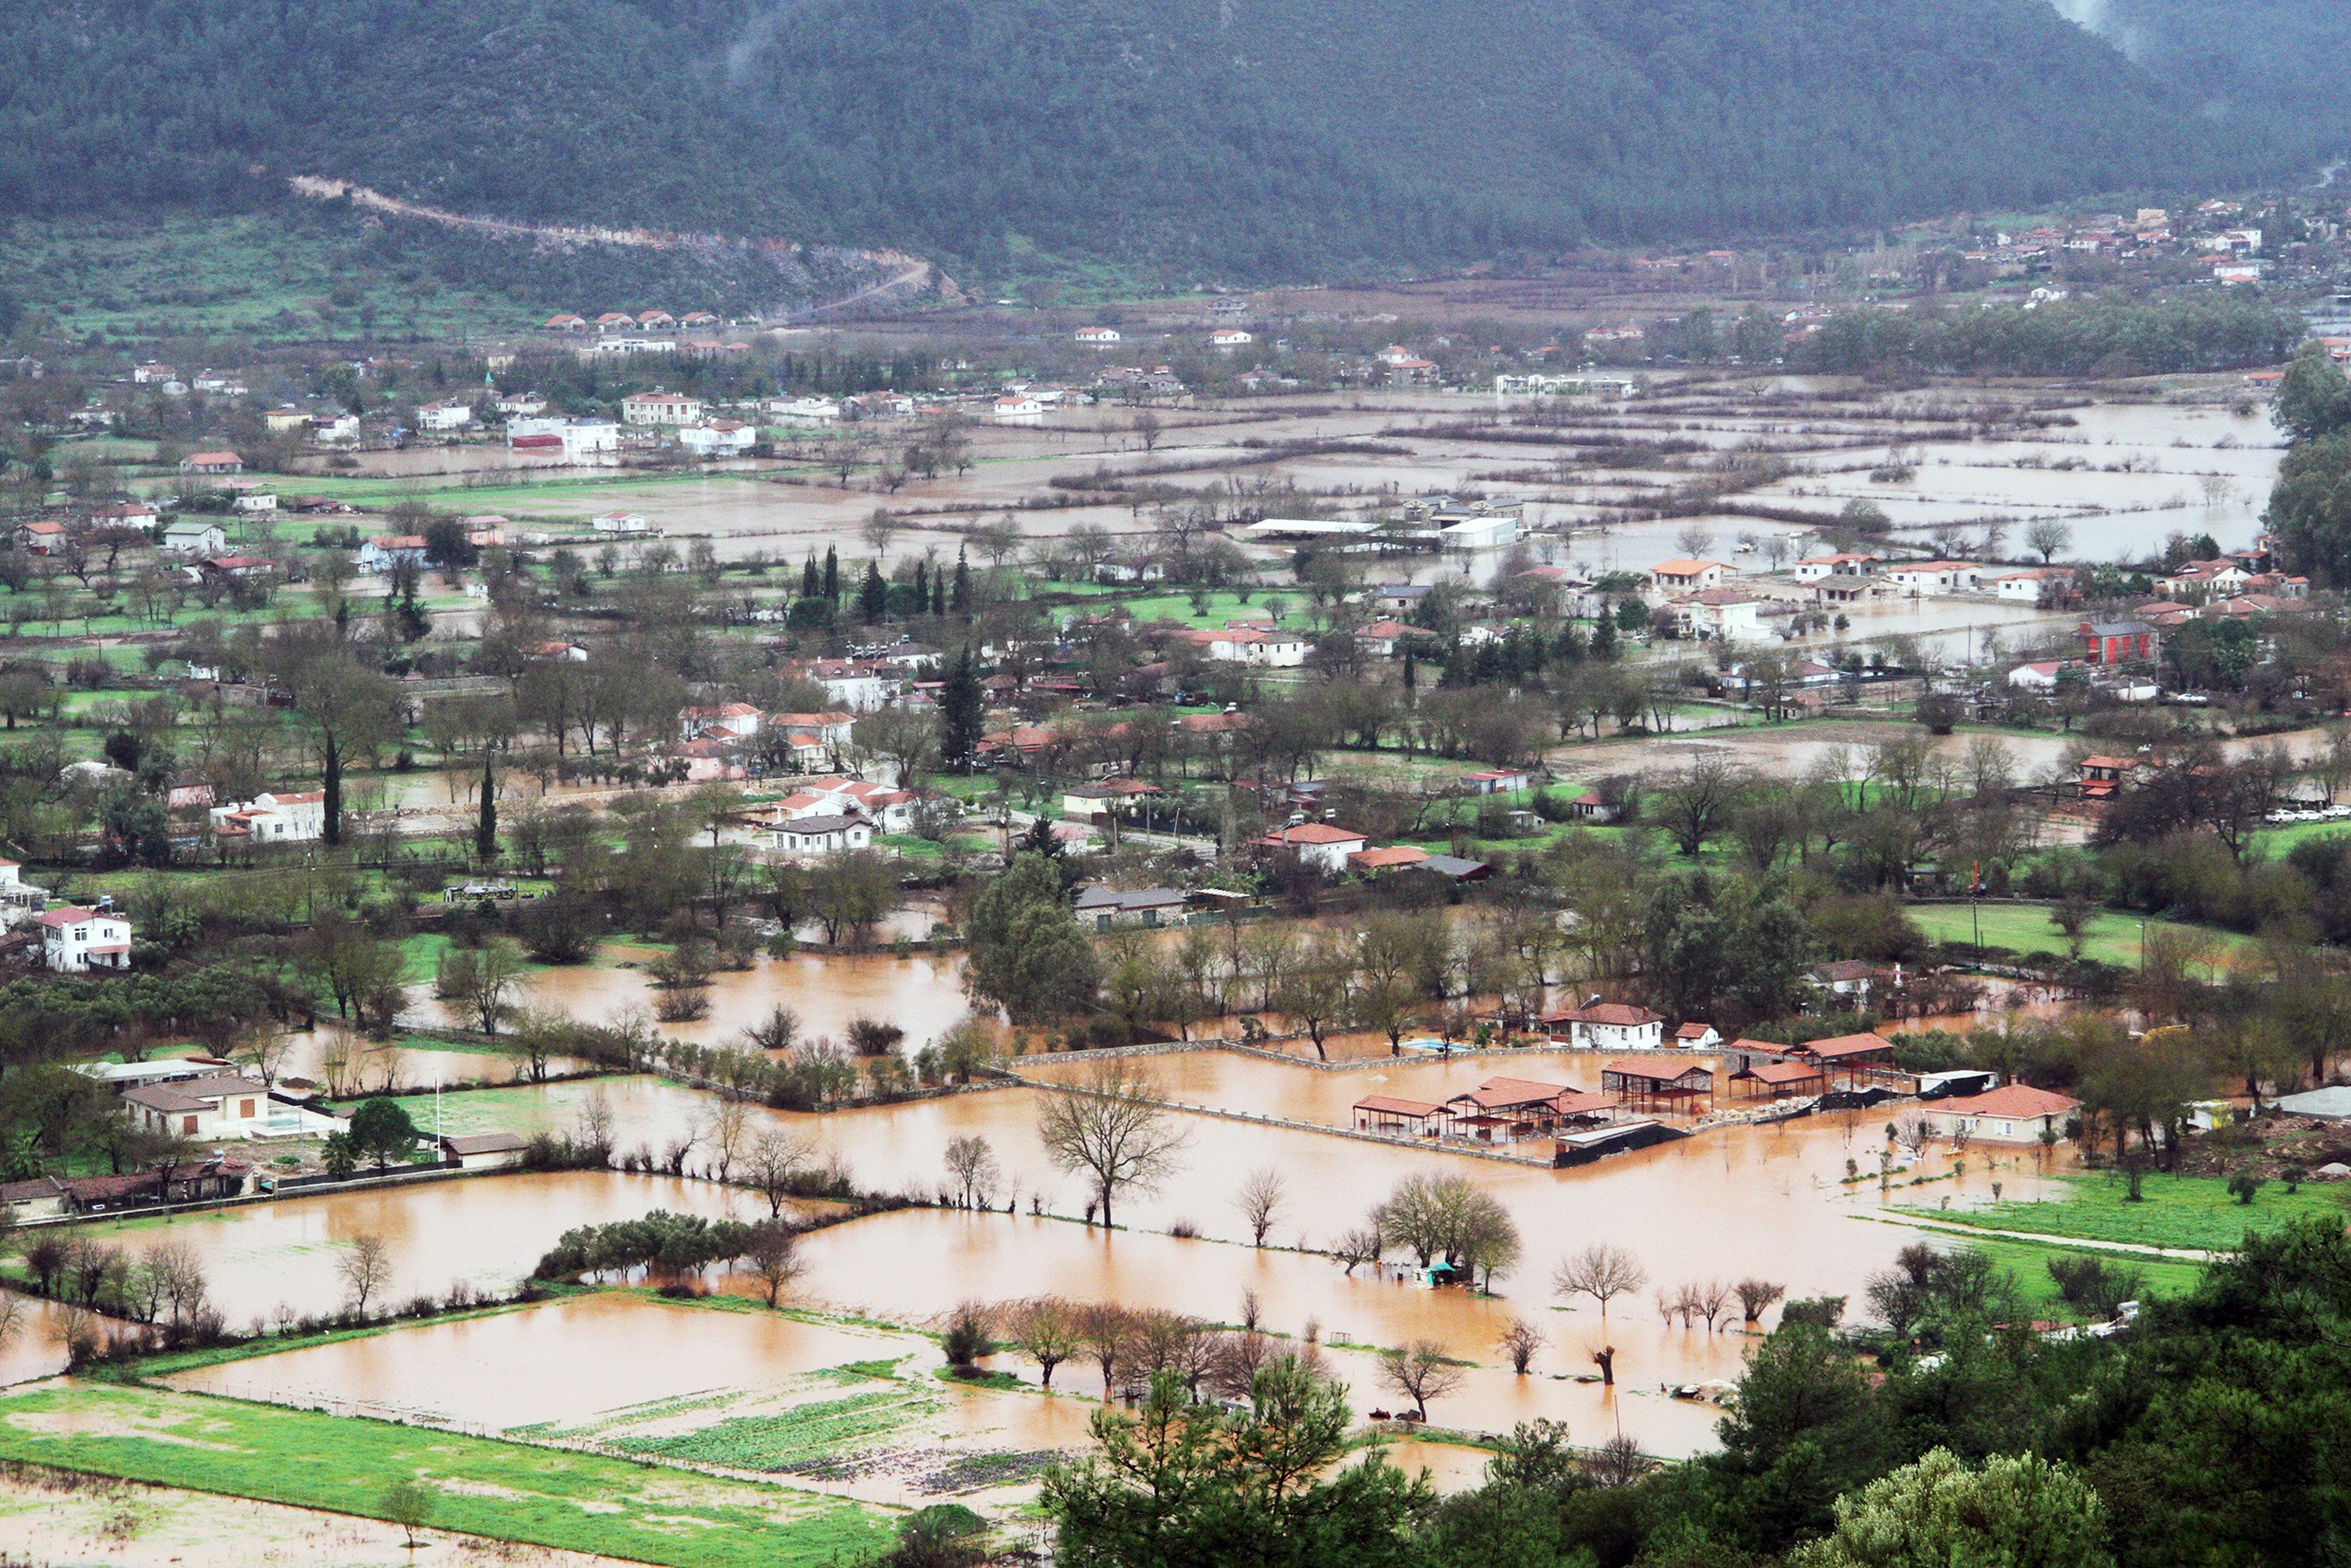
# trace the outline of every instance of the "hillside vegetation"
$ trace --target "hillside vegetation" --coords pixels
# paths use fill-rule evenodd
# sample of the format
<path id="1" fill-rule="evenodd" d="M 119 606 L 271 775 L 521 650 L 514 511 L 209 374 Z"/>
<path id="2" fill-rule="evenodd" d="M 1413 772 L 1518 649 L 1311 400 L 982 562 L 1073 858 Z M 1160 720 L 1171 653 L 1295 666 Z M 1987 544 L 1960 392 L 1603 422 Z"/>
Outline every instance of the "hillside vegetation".
<path id="1" fill-rule="evenodd" d="M 2341 157 L 2351 143 L 2351 91 L 2345 90 L 2340 65 L 2351 52 L 2351 8 L 2335 0 L 2059 0 L 2059 6 L 2117 45 L 2135 61 L 2181 94 L 2183 102 L 2220 134 L 2239 135 L 2251 131 L 2314 162 Z"/>
<path id="2" fill-rule="evenodd" d="M 0 91 L 0 212 L 52 218 L 168 205 L 237 209 L 282 199 L 286 175 L 331 175 L 455 209 L 545 221 L 626 224 L 917 248 L 988 277 L 1025 268 L 1032 256 L 1111 257 L 1247 277 L 1542 250 L 1586 237 L 1648 237 L 1810 225 L 2214 181 L 2283 167 L 2280 144 L 2258 132 L 2218 137 L 2155 78 L 2038 0 L 1359 0 L 1340 26 L 1312 0 L 526 0 L 490 8 L 454 1 L 90 0 L 72 7 L 0 0 L 12 60 Z"/>

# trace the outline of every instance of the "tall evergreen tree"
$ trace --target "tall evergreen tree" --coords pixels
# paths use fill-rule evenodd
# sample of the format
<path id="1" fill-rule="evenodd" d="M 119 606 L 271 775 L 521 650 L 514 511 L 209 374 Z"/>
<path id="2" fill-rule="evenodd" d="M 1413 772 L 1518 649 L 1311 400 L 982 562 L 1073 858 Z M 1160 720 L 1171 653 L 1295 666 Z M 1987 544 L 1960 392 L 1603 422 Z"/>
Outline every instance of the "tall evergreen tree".
<path id="1" fill-rule="evenodd" d="M 841 596 L 841 584 L 837 549 L 829 544 L 823 564 L 821 594 L 826 600 L 837 605 Z"/>
<path id="2" fill-rule="evenodd" d="M 880 622 L 886 617 L 888 587 L 879 570 L 878 562 L 869 560 L 865 576 L 861 585 L 859 598 L 861 619 L 869 625 Z"/>
<path id="3" fill-rule="evenodd" d="M 497 819 L 494 767 L 495 748 L 486 744 L 484 750 L 478 818 L 475 835 L 475 855 L 478 862 L 486 865 L 495 861 L 497 854 Z"/>
<path id="4" fill-rule="evenodd" d="M 927 559 L 917 559 L 914 583 L 915 601 L 920 610 L 927 610 L 931 601 L 929 565 Z"/>
<path id="5" fill-rule="evenodd" d="M 959 547 L 949 606 L 952 612 L 958 615 L 969 615 L 972 606 L 970 577 L 966 549 Z"/>
<path id="6" fill-rule="evenodd" d="M 803 599 L 814 599 L 821 592 L 822 585 L 816 559 L 811 549 L 805 560 L 799 593 Z"/>
<path id="7" fill-rule="evenodd" d="M 967 770 L 973 761 L 984 732 L 984 693 L 969 643 L 964 644 L 950 665 L 939 697 L 941 753 L 948 767 Z"/>

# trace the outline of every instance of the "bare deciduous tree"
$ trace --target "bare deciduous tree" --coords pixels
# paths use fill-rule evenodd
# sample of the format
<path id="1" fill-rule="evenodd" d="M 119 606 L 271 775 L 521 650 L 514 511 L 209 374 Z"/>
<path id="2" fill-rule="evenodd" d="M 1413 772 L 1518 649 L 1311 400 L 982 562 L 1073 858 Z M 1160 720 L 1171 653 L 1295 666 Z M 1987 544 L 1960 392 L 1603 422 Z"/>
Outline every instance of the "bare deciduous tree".
<path id="1" fill-rule="evenodd" d="M 811 1163 L 813 1151 L 807 1140 L 774 1129 L 759 1135 L 745 1166 L 748 1180 L 768 1204 L 771 1218 L 779 1218 L 784 1202 L 800 1173 Z"/>
<path id="2" fill-rule="evenodd" d="M 797 1246 L 796 1232 L 787 1224 L 774 1218 L 753 1227 L 746 1256 L 761 1284 L 767 1306 L 777 1307 L 780 1297 L 805 1271 L 806 1263 Z"/>
<path id="3" fill-rule="evenodd" d="M 1106 1228 L 1112 1223 L 1113 1202 L 1120 1187 L 1150 1191 L 1176 1170 L 1178 1155 L 1189 1141 L 1147 1081 L 1123 1061 L 1105 1062 L 1075 1087 L 1050 1096 L 1040 1116 L 1039 1134 L 1049 1157 L 1059 1169 L 1092 1175 Z"/>
<path id="4" fill-rule="evenodd" d="M 1538 1327 L 1521 1319 L 1513 1321 L 1501 1335 L 1500 1347 L 1509 1357 L 1514 1371 L 1522 1376 L 1529 1373 L 1534 1354 L 1547 1343 L 1546 1337 Z"/>
<path id="5" fill-rule="evenodd" d="M 1003 1338 L 1039 1366 L 1041 1385 L 1049 1389 L 1055 1367 L 1085 1349 L 1086 1311 L 1057 1296 L 1046 1296 L 1009 1304 L 998 1314 Z"/>
<path id="6" fill-rule="evenodd" d="M 1279 1171 L 1270 1166 L 1258 1169 L 1246 1177 L 1235 1199 L 1236 1204 L 1250 1229 L 1255 1247 L 1263 1248 L 1274 1219 L 1285 1200 L 1285 1186 Z"/>
<path id="7" fill-rule="evenodd" d="M 392 1273 L 389 1246 L 381 1236 L 364 1231 L 355 1237 L 335 1267 L 346 1290 L 353 1314 L 364 1316 L 370 1300 L 388 1286 Z"/>
<path id="8" fill-rule="evenodd" d="M 987 1138 L 977 1135 L 954 1137 L 947 1145 L 945 1157 L 954 1196 L 962 1208 L 976 1208 L 987 1203 L 1002 1173 Z"/>
<path id="9" fill-rule="evenodd" d="M 1414 1419 L 1426 1421 L 1427 1403 L 1458 1389 L 1466 1375 L 1465 1369 L 1449 1359 L 1440 1345 L 1426 1339 L 1412 1341 L 1399 1348 L 1383 1353 L 1379 1375 L 1385 1385 L 1414 1402 Z"/>
<path id="10" fill-rule="evenodd" d="M 1355 1267 L 1378 1260 L 1384 1250 L 1384 1238 L 1375 1226 L 1365 1226 L 1348 1230 L 1333 1240 L 1331 1249 L 1332 1255 L 1342 1261 L 1345 1273 L 1351 1276 Z"/>
<path id="11" fill-rule="evenodd" d="M 1776 1302 L 1785 1298 L 1787 1289 L 1782 1285 L 1750 1277 L 1740 1281 L 1734 1288 L 1741 1307 L 1743 1321 L 1749 1323 L 1760 1322 L 1762 1313 Z"/>
<path id="12" fill-rule="evenodd" d="M 1642 1289 L 1650 1276 L 1631 1252 L 1606 1243 L 1595 1243 L 1578 1254 L 1561 1262 L 1553 1275 L 1553 1291 L 1564 1299 L 1585 1293 L 1594 1298 L 1605 1316 L 1610 1299 Z"/>

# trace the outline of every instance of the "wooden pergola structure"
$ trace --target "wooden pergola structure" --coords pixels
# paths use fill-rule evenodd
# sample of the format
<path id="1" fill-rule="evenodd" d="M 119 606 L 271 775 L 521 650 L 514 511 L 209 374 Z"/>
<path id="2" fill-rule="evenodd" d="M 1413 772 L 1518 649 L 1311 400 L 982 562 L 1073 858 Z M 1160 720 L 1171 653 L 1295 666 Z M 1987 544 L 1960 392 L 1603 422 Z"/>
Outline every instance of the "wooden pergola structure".
<path id="1" fill-rule="evenodd" d="M 1602 1071 L 1602 1092 L 1637 1111 L 1662 1111 L 1688 1114 L 1711 1106 L 1714 1090 L 1713 1071 L 1704 1065 L 1646 1061 L 1622 1058 L 1608 1062 Z"/>
<path id="2" fill-rule="evenodd" d="M 1789 1057 L 1811 1062 L 1830 1081 L 1850 1089 L 1878 1071 L 1892 1068 L 1894 1042 L 1874 1033 L 1824 1038 L 1790 1048 Z"/>
<path id="3" fill-rule="evenodd" d="M 1576 1092 L 1570 1086 L 1510 1078 L 1493 1078 L 1473 1090 L 1450 1097 L 1444 1104 L 1446 1134 L 1480 1142 L 1510 1142 L 1548 1131 L 1556 1124 L 1558 1099 Z"/>
<path id="4" fill-rule="evenodd" d="M 1372 1095 L 1357 1101 L 1353 1108 L 1356 1131 L 1417 1137 L 1436 1137 L 1442 1132 L 1447 1107 L 1441 1103 L 1422 1102 L 1394 1096 Z"/>
<path id="5" fill-rule="evenodd" d="M 1738 1098 L 1775 1100 L 1803 1095 L 1815 1095 L 1827 1092 L 1828 1078 L 1816 1065 L 1802 1061 L 1759 1062 L 1731 1074 L 1731 1092 Z"/>

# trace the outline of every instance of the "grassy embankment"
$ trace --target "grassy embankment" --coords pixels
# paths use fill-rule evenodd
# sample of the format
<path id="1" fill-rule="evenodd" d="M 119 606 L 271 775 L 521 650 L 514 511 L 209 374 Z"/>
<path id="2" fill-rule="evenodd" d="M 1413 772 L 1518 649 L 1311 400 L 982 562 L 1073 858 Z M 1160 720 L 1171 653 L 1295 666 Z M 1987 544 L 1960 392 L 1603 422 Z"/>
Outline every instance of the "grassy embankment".
<path id="1" fill-rule="evenodd" d="M 2066 1197 L 2060 1200 L 1997 1203 L 1980 1208 L 1934 1212 L 1929 1217 L 1945 1224 L 1984 1229 L 2142 1247 L 2220 1251 L 2239 1247 L 2248 1232 L 2264 1233 L 2314 1214 L 2346 1218 L 2347 1199 L 2342 1187 L 2309 1184 L 2290 1194 L 2279 1182 L 2263 1186 L 2249 1206 L 2231 1196 L 2222 1178 L 2148 1174 L 2142 1179 L 2142 1199 L 2132 1202 L 2122 1176 L 2093 1174 L 2063 1177 Z"/>
<path id="2" fill-rule="evenodd" d="M 804 1492 L 622 1459 L 168 1390 L 64 1380 L 0 1394 L 0 1458 L 381 1519 L 383 1491 L 393 1481 L 414 1479 L 433 1493 L 432 1525 L 498 1539 L 690 1568 L 810 1568 L 865 1556 L 888 1540 L 883 1517 L 875 1511 Z"/>
<path id="3" fill-rule="evenodd" d="M 1984 904 L 1972 912 L 1967 904 L 1915 904 L 1907 911 L 1912 920 L 1930 939 L 1946 944 L 1971 945 L 1980 927 L 1983 944 L 2020 953 L 2064 954 L 2066 950 L 2065 935 L 2050 921 L 2047 904 Z M 2083 956 L 2115 966 L 2136 968 L 2139 961 L 2141 925 L 2149 932 L 2211 940 L 2222 953 L 2232 953 L 2249 940 L 2241 935 L 2179 922 L 2137 917 L 2103 910 L 2094 914 L 2086 926 Z"/>

